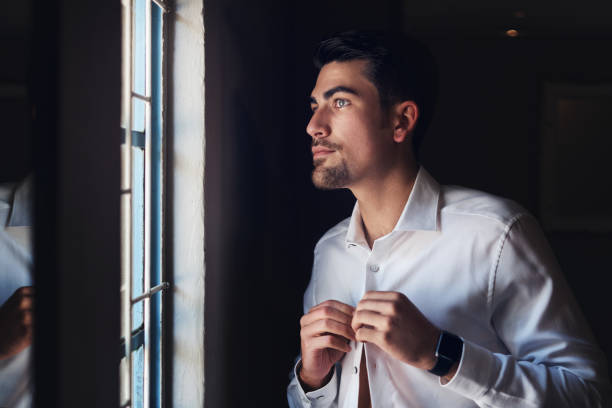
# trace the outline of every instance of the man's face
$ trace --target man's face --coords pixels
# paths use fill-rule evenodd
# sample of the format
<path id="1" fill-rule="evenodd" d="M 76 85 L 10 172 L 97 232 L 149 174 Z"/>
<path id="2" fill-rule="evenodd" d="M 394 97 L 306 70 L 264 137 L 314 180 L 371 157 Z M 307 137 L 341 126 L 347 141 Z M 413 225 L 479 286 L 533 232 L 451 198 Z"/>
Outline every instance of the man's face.
<path id="1" fill-rule="evenodd" d="M 312 138 L 313 164 L 312 180 L 316 187 L 324 189 L 351 188 L 368 179 L 374 180 L 389 164 L 384 161 L 391 154 L 392 144 L 392 131 L 380 105 L 378 92 L 374 84 L 370 82 L 364 74 L 367 61 L 361 60 L 354 60 L 345 62 L 332 62 L 323 66 L 319 73 L 315 87 L 311 94 L 311 107 L 314 113 L 307 127 L 307 132 Z"/>

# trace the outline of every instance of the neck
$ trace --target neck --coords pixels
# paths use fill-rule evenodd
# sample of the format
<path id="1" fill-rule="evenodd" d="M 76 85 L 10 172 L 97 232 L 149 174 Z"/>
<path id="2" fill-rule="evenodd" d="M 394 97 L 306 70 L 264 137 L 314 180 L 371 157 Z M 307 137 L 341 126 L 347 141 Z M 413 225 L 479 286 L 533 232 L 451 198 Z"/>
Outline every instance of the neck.
<path id="1" fill-rule="evenodd" d="M 375 240 L 391 232 L 399 219 L 412 190 L 418 171 L 418 166 L 415 162 L 411 161 L 392 170 L 382 178 L 375 180 L 365 181 L 358 186 L 351 189 L 358 201 L 366 239 L 371 249 Z"/>

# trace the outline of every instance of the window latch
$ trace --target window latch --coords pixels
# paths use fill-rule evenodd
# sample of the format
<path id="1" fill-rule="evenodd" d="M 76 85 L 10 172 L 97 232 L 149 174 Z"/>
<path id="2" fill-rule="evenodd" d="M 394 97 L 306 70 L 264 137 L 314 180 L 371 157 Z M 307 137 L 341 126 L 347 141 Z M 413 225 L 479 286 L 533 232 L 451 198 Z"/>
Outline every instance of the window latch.
<path id="1" fill-rule="evenodd" d="M 169 288 L 170 284 L 167 282 L 162 282 L 162 283 L 150 289 L 146 292 L 136 297 L 131 300 L 131 303 L 134 304 L 144 299 L 149 298 L 156 293 Z"/>

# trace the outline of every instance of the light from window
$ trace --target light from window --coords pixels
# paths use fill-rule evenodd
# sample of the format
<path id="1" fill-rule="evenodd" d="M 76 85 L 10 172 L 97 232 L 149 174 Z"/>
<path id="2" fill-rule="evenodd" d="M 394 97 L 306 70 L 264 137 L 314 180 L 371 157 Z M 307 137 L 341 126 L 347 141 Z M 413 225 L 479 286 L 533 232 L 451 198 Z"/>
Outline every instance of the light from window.
<path id="1" fill-rule="evenodd" d="M 122 174 L 121 183 L 121 251 L 122 255 L 121 284 L 121 321 L 120 406 L 138 408 L 161 407 L 162 383 L 162 291 L 169 286 L 163 279 L 162 257 L 163 149 L 163 58 L 164 16 L 168 9 L 161 0 L 122 0 L 123 32 L 122 85 L 122 119 L 123 139 L 121 145 Z"/>

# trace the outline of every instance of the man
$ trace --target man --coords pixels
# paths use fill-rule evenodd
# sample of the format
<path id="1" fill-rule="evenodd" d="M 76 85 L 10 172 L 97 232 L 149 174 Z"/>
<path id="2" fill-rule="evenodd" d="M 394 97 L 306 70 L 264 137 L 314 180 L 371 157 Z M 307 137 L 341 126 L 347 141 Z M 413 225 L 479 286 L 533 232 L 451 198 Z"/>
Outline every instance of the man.
<path id="1" fill-rule="evenodd" d="M 301 355 L 287 390 L 290 407 L 505 407 L 509 406 L 548 407 L 597 407 L 606 405 L 610 389 L 604 354 L 598 349 L 535 219 L 514 202 L 465 188 L 441 186 L 417 163 L 416 152 L 431 118 L 436 90 L 435 65 L 429 51 L 411 39 L 360 32 L 345 32 L 322 42 L 314 60 L 320 71 L 310 99 L 313 114 L 306 131 L 312 137 L 313 183 L 322 189 L 349 188 L 357 200 L 352 215 L 328 231 L 315 246 L 312 278 L 304 296 L 304 315 L 301 319 Z"/>
<path id="2" fill-rule="evenodd" d="M 23 408 L 32 406 L 33 378 L 31 368 L 33 325 L 33 301 L 34 291 L 31 274 L 32 264 L 31 238 L 32 212 L 32 177 L 19 184 L 0 184 L 0 333 L 0 407 L 14 407 Z"/>

